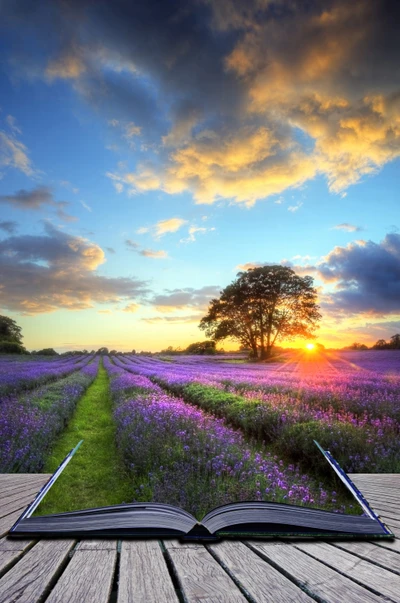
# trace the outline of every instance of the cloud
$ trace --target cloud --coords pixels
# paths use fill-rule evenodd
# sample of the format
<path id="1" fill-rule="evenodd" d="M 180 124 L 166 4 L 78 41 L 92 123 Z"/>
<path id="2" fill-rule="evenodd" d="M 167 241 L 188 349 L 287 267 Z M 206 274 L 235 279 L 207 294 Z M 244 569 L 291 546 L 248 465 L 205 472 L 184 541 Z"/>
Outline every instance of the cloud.
<path id="1" fill-rule="evenodd" d="M 147 283 L 133 278 L 100 276 L 97 270 L 105 260 L 104 253 L 99 246 L 81 237 L 72 236 L 53 227 L 48 223 L 44 223 L 45 234 L 38 236 L 29 235 L 13 236 L 0 241 L 0 282 L 7 283 L 7 287 L 0 288 L 0 306 L 10 311 L 19 312 L 28 315 L 53 312 L 59 309 L 80 310 L 91 308 L 97 303 L 117 303 L 125 300 L 130 303 L 148 294 Z"/>
<path id="2" fill-rule="evenodd" d="M 202 313 L 197 313 L 199 314 L 194 314 L 182 316 L 172 316 L 154 317 L 142 318 L 141 320 L 149 324 L 171 323 L 174 324 L 186 324 L 199 323 L 203 315 Z"/>
<path id="3" fill-rule="evenodd" d="M 142 128 L 136 125 L 132 122 L 131 122 L 126 125 L 125 130 L 125 136 L 128 140 L 129 139 L 135 136 L 139 136 L 141 133 Z"/>
<path id="4" fill-rule="evenodd" d="M 3 18 L 15 43 L 9 62 L 20 74 L 24 68 L 28 77 L 39 76 L 50 82 L 60 77 L 112 125 L 133 124 L 134 138 L 140 132 L 143 157 L 132 171 L 108 172 L 117 193 L 139 194 L 153 189 L 173 194 L 189 191 L 197 203 L 211 204 L 224 199 L 250 207 L 257 201 L 299 186 L 318 175 L 324 175 L 331 193 L 344 195 L 348 187 L 378 172 L 386 164 L 400 156 L 400 98 L 396 76 L 399 57 L 397 25 L 400 6 L 391 0 L 326 0 L 315 2 L 200 0 L 160 2 L 124 2 L 101 3 L 100 8 L 88 0 L 77 2 L 54 2 L 43 0 L 36 11 L 27 3 L 7 3 Z M 9 165 L 17 149 L 6 146 Z"/>
<path id="5" fill-rule="evenodd" d="M 80 200 L 81 205 L 88 211 L 91 212 L 93 211 L 91 207 L 85 202 L 82 200 Z"/>
<path id="6" fill-rule="evenodd" d="M 22 172 L 28 176 L 34 176 L 37 172 L 33 169 L 31 161 L 28 155 L 27 147 L 13 135 L 7 135 L 4 131 L 0 131 L 0 166 L 14 168 Z"/>
<path id="7" fill-rule="evenodd" d="M 159 251 L 148 249 L 141 249 L 139 244 L 129 239 L 125 241 L 128 248 L 142 256 L 151 258 L 156 259 L 167 259 L 168 255 L 166 251 L 160 250 Z"/>
<path id="8" fill-rule="evenodd" d="M 14 221 L 0 221 L 0 229 L 9 234 L 13 234 L 16 232 L 18 224 Z"/>
<path id="9" fill-rule="evenodd" d="M 111 310 L 107 309 L 105 310 L 98 310 L 97 312 L 101 314 L 105 314 L 110 315 L 114 313 Z"/>
<path id="10" fill-rule="evenodd" d="M 216 286 L 205 286 L 198 289 L 190 288 L 167 290 L 165 294 L 156 295 L 152 299 L 148 300 L 150 304 L 155 306 L 160 311 L 172 311 L 186 308 L 199 309 L 203 310 L 214 297 L 219 297 L 220 291 L 220 287 Z"/>
<path id="11" fill-rule="evenodd" d="M 140 246 L 139 244 L 135 242 L 130 239 L 125 240 L 126 244 L 130 249 L 137 250 Z"/>
<path id="12" fill-rule="evenodd" d="M 45 71 L 46 78 L 51 81 L 55 79 L 75 79 L 81 76 L 86 70 L 85 62 L 82 55 L 84 50 L 72 47 L 60 52 L 59 56 L 49 61 Z"/>
<path id="13" fill-rule="evenodd" d="M 114 249 L 115 248 L 109 247 L 104 248 L 110 253 L 114 254 L 116 253 Z"/>
<path id="14" fill-rule="evenodd" d="M 347 223 L 342 223 L 333 227 L 333 229 L 343 230 L 347 232 L 356 232 L 364 230 L 360 227 Z"/>
<path id="15" fill-rule="evenodd" d="M 141 256 L 148 257 L 155 259 L 164 259 L 168 258 L 168 255 L 166 251 L 162 250 L 157 251 L 155 250 L 147 249 L 143 249 L 138 252 Z"/>
<path id="16" fill-rule="evenodd" d="M 59 218 L 67 222 L 76 221 L 77 218 L 66 213 L 65 209 L 69 204 L 68 202 L 60 201 L 55 201 L 50 187 L 40 185 L 30 191 L 22 189 L 11 195 L 0 195 L 0 203 L 8 203 L 13 206 L 25 210 L 37 210 L 42 209 L 47 206 L 54 207 Z"/>
<path id="17" fill-rule="evenodd" d="M 140 307 L 138 304 L 132 303 L 130 304 L 129 304 L 121 311 L 128 313 L 133 313 L 137 311 Z"/>
<path id="18" fill-rule="evenodd" d="M 76 194 L 80 191 L 79 190 L 78 188 L 73 186 L 70 182 L 66 180 L 62 180 L 61 182 L 60 180 L 60 185 L 67 189 L 71 190 L 75 194 Z"/>
<path id="19" fill-rule="evenodd" d="M 187 223 L 187 220 L 182 219 L 178 218 L 172 218 L 163 220 L 156 223 L 154 227 L 155 229 L 155 236 L 158 238 L 162 236 L 167 233 L 174 232 L 180 229 L 183 225 Z"/>
<path id="20" fill-rule="evenodd" d="M 11 115 L 7 115 L 7 116 L 5 119 L 5 120 L 7 124 L 14 134 L 22 134 L 22 132 L 20 128 L 16 125 L 16 118 Z"/>
<path id="21" fill-rule="evenodd" d="M 155 238 L 159 238 L 163 236 L 168 233 L 172 233 L 178 231 L 188 221 L 180 218 L 175 217 L 159 221 L 155 224 L 147 227 L 141 227 L 136 230 L 136 234 L 142 234 L 151 233 Z"/>
<path id="22" fill-rule="evenodd" d="M 215 227 L 208 228 L 202 227 L 191 226 L 188 231 L 189 236 L 186 238 L 180 240 L 180 242 L 185 243 L 194 242 L 196 239 L 195 234 L 198 233 L 204 234 L 207 232 L 216 231 Z"/>
<path id="23" fill-rule="evenodd" d="M 392 233 L 386 235 L 382 242 L 378 244 L 371 241 L 357 241 L 349 244 L 345 247 L 336 247 L 320 262 L 316 266 L 319 276 L 326 284 L 334 285 L 333 291 L 326 295 L 321 304 L 322 309 L 331 314 L 341 317 L 358 314 L 362 314 L 368 316 L 381 317 L 393 314 L 400 314 L 400 234 Z"/>
<path id="24" fill-rule="evenodd" d="M 288 211 L 292 212 L 293 213 L 298 211 L 303 204 L 303 202 L 298 202 L 296 205 L 288 207 Z"/>

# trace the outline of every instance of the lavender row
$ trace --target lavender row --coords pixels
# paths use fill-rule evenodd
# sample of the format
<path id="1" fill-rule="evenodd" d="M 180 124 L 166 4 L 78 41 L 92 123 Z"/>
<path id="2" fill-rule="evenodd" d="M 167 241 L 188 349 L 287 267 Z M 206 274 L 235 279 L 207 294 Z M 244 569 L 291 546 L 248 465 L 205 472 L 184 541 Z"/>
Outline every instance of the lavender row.
<path id="1" fill-rule="evenodd" d="M 293 465 L 285 466 L 276 456 L 261 454 L 248 446 L 240 432 L 227 426 L 223 419 L 218 419 L 186 403 L 181 399 L 167 395 L 163 391 L 144 376 L 129 373 L 123 368 L 124 362 L 114 358 L 114 364 L 106 358 L 104 364 L 111 378 L 111 389 L 115 407 L 114 415 L 117 425 L 117 443 L 128 470 L 137 486 L 135 501 L 157 501 L 176 505 L 189 511 L 199 518 L 214 507 L 228 502 L 244 500 L 266 500 L 283 501 L 294 504 L 325 506 L 339 511 L 335 492 L 328 492 Z"/>
<path id="2" fill-rule="evenodd" d="M 374 400 L 362 398 L 348 400 L 343 394 L 343 389 L 337 386 L 335 398 L 329 395 L 336 384 L 330 382 L 329 387 L 318 385 L 318 393 L 304 387 L 300 392 L 289 388 L 285 391 L 270 386 L 254 389 L 248 384 L 234 382 L 230 372 L 230 381 L 218 379 L 208 363 L 208 368 L 200 362 L 195 371 L 183 363 L 170 366 L 166 363 L 125 357 L 123 361 L 126 368 L 151 377 L 168 390 L 182 396 L 187 401 L 228 420 L 234 427 L 240 428 L 249 436 L 273 445 L 276 450 L 308 468 L 325 471 L 324 459 L 315 454 L 314 439 L 329 449 L 347 472 L 397 472 L 400 467 L 400 425 L 397 419 L 399 405 L 400 391 L 396 378 L 391 381 L 384 381 L 379 388 L 375 382 Z M 365 375 L 370 384 L 372 375 Z"/>
<path id="3" fill-rule="evenodd" d="M 1 407 L 0 424 L 0 473 L 37 473 L 43 470 L 45 459 L 57 437 L 68 423 L 75 409 L 77 403 L 87 388 L 94 380 L 98 372 L 99 360 L 97 356 L 93 361 L 74 373 L 55 382 L 41 386 L 23 395 L 18 396 L 12 395 L 4 399 Z"/>
<path id="4" fill-rule="evenodd" d="M 93 356 L 85 355 L 78 358 L 74 357 L 66 359 L 59 359 L 50 361 L 41 359 L 30 362 L 26 362 L 18 360 L 9 362 L 0 361 L 0 395 L 5 395 L 11 393 L 16 394 L 25 390 L 31 389 L 47 382 L 56 380 L 66 376 L 82 368 L 92 361 Z"/>

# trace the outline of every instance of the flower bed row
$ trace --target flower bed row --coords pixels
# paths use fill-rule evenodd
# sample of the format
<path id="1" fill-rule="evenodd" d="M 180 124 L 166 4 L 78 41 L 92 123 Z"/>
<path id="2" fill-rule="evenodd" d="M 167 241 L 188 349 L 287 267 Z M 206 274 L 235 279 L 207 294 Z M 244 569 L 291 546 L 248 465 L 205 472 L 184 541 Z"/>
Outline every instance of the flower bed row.
<path id="1" fill-rule="evenodd" d="M 162 362 L 140 363 L 124 358 L 116 361 L 129 370 L 144 373 L 169 392 L 181 396 L 186 401 L 227 420 L 234 428 L 239 428 L 249 437 L 273 446 L 275 451 L 294 462 L 298 462 L 307 470 L 317 471 L 322 474 L 326 471 L 325 460 L 316 450 L 313 440 L 317 440 L 322 446 L 328 449 L 347 472 L 396 472 L 400 470 L 400 426 L 397 420 L 389 416 L 376 417 L 368 416 L 367 411 L 358 415 L 345 410 L 337 410 L 331 406 L 324 409 L 321 403 L 306 401 L 293 393 L 251 391 L 241 388 L 226 390 L 225 385 L 212 379 L 206 374 L 196 375 L 194 383 L 192 373 L 185 374 L 183 370 L 167 369 Z"/>
<path id="2" fill-rule="evenodd" d="M 82 368 L 91 362 L 93 356 L 85 355 L 78 358 L 74 357 L 51 360 L 36 359 L 29 362 L 20 359 L 9 361 L 0 359 L 0 396 L 11 394 L 17 394 L 21 392 L 35 388 L 42 384 L 62 378 Z"/>
<path id="3" fill-rule="evenodd" d="M 114 415 L 117 425 L 117 444 L 129 472 L 136 485 L 136 501 L 153 501 L 173 504 L 185 509 L 200 518 L 208 511 L 217 506 L 228 502 L 244 500 L 266 500 L 283 501 L 294 504 L 314 505 L 343 511 L 334 491 L 328 492 L 319 484 L 303 473 L 294 465 L 285 466 L 276 456 L 261 453 L 245 442 L 242 433 L 227 426 L 224 421 L 186 403 L 181 399 L 165 394 L 163 390 L 144 376 L 127 373 L 121 361 L 115 360 L 118 366 L 105 357 L 104 364 L 111 378 L 111 389 L 115 407 Z"/>
<path id="4" fill-rule="evenodd" d="M 0 417 L 0 472 L 5 473 L 34 473 L 42 471 L 46 457 L 54 441 L 67 424 L 73 413 L 77 403 L 87 388 L 94 380 L 98 371 L 99 360 L 97 356 L 93 361 L 74 373 L 53 383 L 47 384 L 20 396 L 12 395 L 3 399 Z"/>

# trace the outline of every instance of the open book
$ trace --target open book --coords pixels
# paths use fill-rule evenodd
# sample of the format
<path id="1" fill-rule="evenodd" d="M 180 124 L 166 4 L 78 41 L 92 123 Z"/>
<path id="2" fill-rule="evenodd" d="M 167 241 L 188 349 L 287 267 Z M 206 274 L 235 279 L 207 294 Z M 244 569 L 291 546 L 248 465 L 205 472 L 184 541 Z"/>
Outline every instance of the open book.
<path id="1" fill-rule="evenodd" d="M 174 537 L 184 540 L 198 540 L 211 541 L 226 537 L 262 538 L 272 536 L 284 536 L 336 538 L 394 538 L 394 534 L 386 527 L 370 507 L 361 493 L 329 453 L 316 444 L 335 472 L 353 495 L 363 511 L 364 515 L 348 515 L 283 503 L 248 501 L 222 505 L 207 513 L 200 523 L 188 512 L 168 504 L 156 503 L 132 503 L 32 517 L 34 511 L 80 446 L 81 441 L 67 456 L 47 483 L 10 530 L 9 536 L 40 538 L 48 537 L 107 538 L 133 537 L 160 538 Z"/>

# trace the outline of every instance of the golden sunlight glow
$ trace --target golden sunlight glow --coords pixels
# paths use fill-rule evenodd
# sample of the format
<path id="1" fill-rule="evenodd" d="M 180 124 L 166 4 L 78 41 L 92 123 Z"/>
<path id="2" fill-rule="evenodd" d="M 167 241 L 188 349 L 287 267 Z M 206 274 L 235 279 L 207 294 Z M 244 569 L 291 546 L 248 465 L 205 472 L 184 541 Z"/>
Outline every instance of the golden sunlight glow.
<path id="1" fill-rule="evenodd" d="M 311 343 L 307 343 L 309 344 L 305 344 L 307 345 L 305 346 L 308 351 L 311 351 L 315 349 L 315 344 Z"/>

